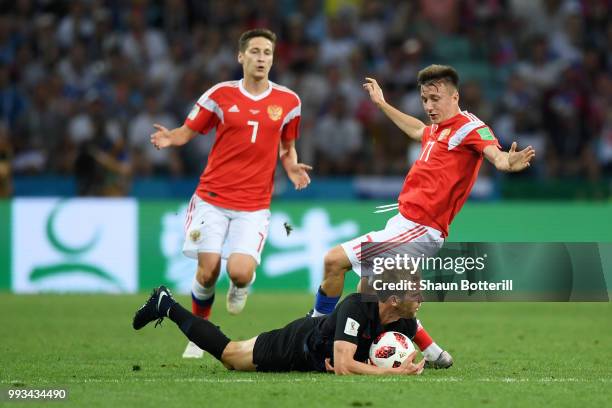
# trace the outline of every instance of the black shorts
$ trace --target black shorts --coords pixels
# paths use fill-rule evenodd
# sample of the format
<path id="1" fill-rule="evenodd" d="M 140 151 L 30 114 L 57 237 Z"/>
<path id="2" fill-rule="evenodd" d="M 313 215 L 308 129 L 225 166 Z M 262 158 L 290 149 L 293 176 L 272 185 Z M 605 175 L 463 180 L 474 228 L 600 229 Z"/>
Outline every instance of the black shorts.
<path id="1" fill-rule="evenodd" d="M 315 365 L 311 358 L 306 351 L 305 342 L 307 337 L 312 331 L 314 327 L 316 319 L 305 317 L 294 321 L 282 328 L 262 333 L 257 338 L 253 350 L 253 362 L 257 367 L 257 371 L 285 372 L 288 371 L 315 371 Z"/>

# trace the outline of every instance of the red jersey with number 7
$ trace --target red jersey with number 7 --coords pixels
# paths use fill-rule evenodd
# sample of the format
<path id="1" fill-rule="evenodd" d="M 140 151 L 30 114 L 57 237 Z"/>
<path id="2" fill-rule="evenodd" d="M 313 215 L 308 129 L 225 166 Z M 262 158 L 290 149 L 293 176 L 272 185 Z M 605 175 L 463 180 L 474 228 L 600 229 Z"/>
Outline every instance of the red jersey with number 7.
<path id="1" fill-rule="evenodd" d="M 301 114 L 301 101 L 295 92 L 272 82 L 266 91 L 258 95 L 252 95 L 243 87 L 243 80 L 218 83 L 201 96 L 184 122 L 192 130 L 205 134 L 216 128 L 215 140 L 209 156 L 207 165 L 200 178 L 196 193 L 201 199 L 214 205 L 232 210 L 253 211 L 269 208 L 273 189 L 274 174 L 278 157 L 280 140 L 293 140 L 298 137 Z"/>
<path id="2" fill-rule="evenodd" d="M 490 128 L 474 115 L 465 110 L 443 122 L 425 127 L 423 132 L 421 153 L 407 175 L 398 200 L 400 213 L 407 219 L 439 230 L 446 238 L 450 224 L 465 202 L 477 178 L 478 172 L 483 160 L 483 149 L 490 145 L 500 147 L 498 141 Z"/>

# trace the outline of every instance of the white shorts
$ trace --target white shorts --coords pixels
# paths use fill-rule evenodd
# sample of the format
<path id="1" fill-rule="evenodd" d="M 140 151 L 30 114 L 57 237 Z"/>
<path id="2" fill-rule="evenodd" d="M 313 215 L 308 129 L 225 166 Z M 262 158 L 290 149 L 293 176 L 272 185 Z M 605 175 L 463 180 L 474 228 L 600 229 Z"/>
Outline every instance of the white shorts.
<path id="1" fill-rule="evenodd" d="M 201 252 L 220 253 L 225 260 L 230 254 L 237 253 L 251 255 L 259 265 L 261 258 L 261 253 L 267 237 L 270 218 L 270 211 L 266 209 L 254 211 L 241 211 L 225 209 L 208 203 L 194 194 L 188 207 L 185 222 L 185 239 L 182 253 L 188 257 L 197 259 L 197 254 Z"/>
<path id="2" fill-rule="evenodd" d="M 377 231 L 373 231 L 341 244 L 351 263 L 355 273 L 361 276 L 361 258 L 364 256 L 369 258 L 375 256 L 379 253 L 391 254 L 395 252 L 408 253 L 408 255 L 417 257 L 423 255 L 426 257 L 435 255 L 443 245 L 444 241 L 441 232 L 436 229 L 416 223 L 407 219 L 398 213 L 387 221 L 385 229 Z M 365 250 L 362 255 L 362 242 L 390 243 L 389 244 Z"/>

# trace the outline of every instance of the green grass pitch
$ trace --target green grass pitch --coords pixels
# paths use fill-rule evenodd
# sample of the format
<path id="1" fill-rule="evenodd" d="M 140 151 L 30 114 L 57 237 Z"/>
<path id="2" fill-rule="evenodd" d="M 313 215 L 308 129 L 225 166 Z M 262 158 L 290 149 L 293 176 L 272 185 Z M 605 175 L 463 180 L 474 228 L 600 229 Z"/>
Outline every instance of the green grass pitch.
<path id="1" fill-rule="evenodd" d="M 437 342 L 453 354 L 456 364 L 448 370 L 426 371 L 421 377 L 338 377 L 328 374 L 309 374 L 293 373 L 273 374 L 229 372 L 210 356 L 200 360 L 184 360 L 180 357 L 187 341 L 173 323 L 167 319 L 161 328 L 150 325 L 138 332 L 131 329 L 132 314 L 144 301 L 147 295 L 20 295 L 0 294 L 1 334 L 0 406 L 30 406 L 28 402 L 13 403 L 6 400 L 7 388 L 63 388 L 68 390 L 68 401 L 52 403 L 53 406 L 121 407 L 125 406 L 276 407 L 366 407 L 402 406 L 406 407 L 475 406 L 493 407 L 508 406 L 610 406 L 612 399 L 612 303 L 426 303 L 418 315 Z M 262 331 L 279 327 L 306 312 L 311 306 L 312 296 L 301 293 L 290 294 L 254 293 L 242 315 L 229 317 L 224 309 L 224 299 L 219 295 L 212 317 L 232 339 L 246 339 Z M 188 306 L 188 297 L 178 296 L 181 302 Z"/>

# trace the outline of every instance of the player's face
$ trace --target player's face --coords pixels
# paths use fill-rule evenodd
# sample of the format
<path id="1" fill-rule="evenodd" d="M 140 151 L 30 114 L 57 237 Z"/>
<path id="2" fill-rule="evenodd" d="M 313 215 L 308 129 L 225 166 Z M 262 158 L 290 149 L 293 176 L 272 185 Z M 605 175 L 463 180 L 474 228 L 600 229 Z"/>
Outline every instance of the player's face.
<path id="1" fill-rule="evenodd" d="M 459 96 L 457 90 L 452 86 L 448 85 L 444 82 L 439 82 L 429 85 L 421 86 L 421 95 L 423 107 L 425 112 L 429 117 L 432 123 L 436 124 L 444 121 L 454 116 L 458 111 L 458 104 Z"/>
<path id="2" fill-rule="evenodd" d="M 402 318 L 411 318 L 415 317 L 418 310 L 423 300 L 423 298 L 420 291 L 411 291 L 407 293 L 403 299 L 396 299 L 395 308 L 396 306 L 397 311 Z"/>
<path id="3" fill-rule="evenodd" d="M 249 40 L 246 50 L 238 54 L 238 60 L 243 67 L 244 77 L 248 76 L 258 80 L 265 79 L 267 78 L 273 62 L 273 56 L 274 46 L 271 41 L 264 37 L 255 37 Z"/>

